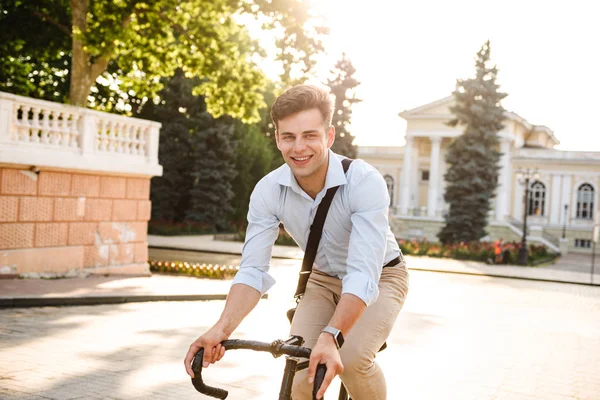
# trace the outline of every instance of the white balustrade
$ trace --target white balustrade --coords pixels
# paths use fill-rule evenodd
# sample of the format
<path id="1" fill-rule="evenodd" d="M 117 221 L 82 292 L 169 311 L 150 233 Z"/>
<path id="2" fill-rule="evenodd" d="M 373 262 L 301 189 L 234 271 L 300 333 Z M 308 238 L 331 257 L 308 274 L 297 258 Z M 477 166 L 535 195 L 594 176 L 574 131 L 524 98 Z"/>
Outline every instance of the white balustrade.
<path id="1" fill-rule="evenodd" d="M 162 168 L 158 163 L 158 144 L 160 124 L 156 122 L 107 113 L 0 92 L 0 163 L 8 163 L 46 167 L 90 170 L 95 171 L 136 173 L 155 176 L 162 174 Z"/>

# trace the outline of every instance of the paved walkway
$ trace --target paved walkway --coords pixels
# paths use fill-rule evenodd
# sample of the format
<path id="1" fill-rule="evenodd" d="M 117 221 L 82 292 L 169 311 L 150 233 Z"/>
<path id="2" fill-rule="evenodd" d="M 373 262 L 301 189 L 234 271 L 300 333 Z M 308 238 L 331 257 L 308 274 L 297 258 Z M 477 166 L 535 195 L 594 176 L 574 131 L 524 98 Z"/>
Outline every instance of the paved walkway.
<path id="1" fill-rule="evenodd" d="M 224 299 L 229 289 L 230 281 L 224 281 L 160 275 L 155 274 L 151 277 L 121 277 L 117 276 L 61 279 L 0 279 L 0 307 L 13 307 L 98 304 L 169 300 L 205 300 Z M 559 282 L 567 282 L 589 284 L 592 279 L 589 273 L 566 269 L 542 267 L 497 266 L 474 262 L 436 258 L 407 256 L 408 269 L 417 270 Z M 202 236 L 172 237 L 149 236 L 150 258 L 158 260 L 200 261 L 209 257 L 212 263 L 232 265 L 239 265 L 242 243 L 214 240 L 212 234 Z M 299 248 L 286 246 L 274 246 L 273 257 L 278 260 L 286 260 L 291 272 L 299 267 L 303 254 Z M 594 285 L 600 285 L 600 270 L 594 276 Z M 572 257 L 569 262 L 577 267 L 578 259 Z M 198 252 L 221 253 L 207 255 Z M 295 273 L 288 274 L 295 279 Z"/>
<path id="2" fill-rule="evenodd" d="M 388 348 L 376 357 L 388 380 L 388 400 L 598 400 L 600 391 L 600 357 L 600 287 L 414 271 L 410 272 L 410 290 L 407 301 L 388 340 Z M 0 398 L 38 400 L 98 399 L 147 400 L 204 399 L 193 388 L 183 368 L 183 357 L 190 343 L 217 320 L 224 306 L 224 301 L 204 302 L 159 302 L 70 307 L 50 307 L 0 310 Z M 222 361 L 204 371 L 205 382 L 230 390 L 230 400 L 276 400 L 284 365 L 284 358 L 273 359 L 271 355 L 239 350 L 228 352 Z M 270 294 L 243 322 L 232 337 L 266 341 L 287 337 L 289 328 L 284 311 L 294 303 L 289 296 L 295 285 L 295 275 L 288 272 L 298 261 L 275 259 L 272 271 L 277 282 Z M 326 395 L 327 400 L 336 399 L 337 382 Z"/>

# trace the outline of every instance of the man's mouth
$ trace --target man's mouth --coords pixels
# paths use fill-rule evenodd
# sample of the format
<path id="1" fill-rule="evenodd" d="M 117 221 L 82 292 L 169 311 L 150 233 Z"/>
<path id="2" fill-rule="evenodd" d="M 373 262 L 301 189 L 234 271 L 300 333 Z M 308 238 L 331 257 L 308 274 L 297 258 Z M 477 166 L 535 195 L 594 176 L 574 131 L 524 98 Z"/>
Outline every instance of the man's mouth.
<path id="1" fill-rule="evenodd" d="M 312 156 L 304 156 L 300 157 L 290 157 L 294 162 L 296 164 L 300 165 L 304 164 L 308 162 Z"/>

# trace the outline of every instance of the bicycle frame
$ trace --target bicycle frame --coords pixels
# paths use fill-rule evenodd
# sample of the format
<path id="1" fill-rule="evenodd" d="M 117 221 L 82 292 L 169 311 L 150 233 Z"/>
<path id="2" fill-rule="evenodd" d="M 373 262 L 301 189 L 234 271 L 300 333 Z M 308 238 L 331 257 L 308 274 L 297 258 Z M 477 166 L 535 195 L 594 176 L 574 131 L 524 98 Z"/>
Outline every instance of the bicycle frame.
<path id="1" fill-rule="evenodd" d="M 286 355 L 286 362 L 279 395 L 279 400 L 291 400 L 291 393 L 293 381 L 296 372 L 308 368 L 309 361 L 300 361 L 301 357 L 307 359 L 310 357 L 311 349 L 301 346 L 304 341 L 302 337 L 298 336 L 293 336 L 285 341 L 277 340 L 271 343 L 243 340 L 226 340 L 221 343 L 225 350 L 246 349 L 271 353 L 276 358 L 282 355 Z M 206 385 L 202 379 L 202 364 L 204 349 L 200 349 L 192 361 L 192 369 L 194 372 L 194 377 L 191 382 L 198 392 L 220 399 L 227 399 L 228 393 L 226 390 Z M 313 400 L 316 400 L 316 394 L 322 383 L 326 372 L 326 365 L 320 364 L 317 368 L 313 389 Z"/>

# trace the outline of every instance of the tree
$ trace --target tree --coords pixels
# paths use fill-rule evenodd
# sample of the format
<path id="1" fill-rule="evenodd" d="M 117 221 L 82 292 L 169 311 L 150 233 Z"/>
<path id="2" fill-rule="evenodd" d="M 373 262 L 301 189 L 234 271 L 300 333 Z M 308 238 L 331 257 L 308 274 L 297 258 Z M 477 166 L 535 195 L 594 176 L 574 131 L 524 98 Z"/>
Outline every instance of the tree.
<path id="1" fill-rule="evenodd" d="M 202 222 L 210 229 L 221 231 L 228 229 L 229 216 L 233 210 L 231 203 L 234 195 L 232 182 L 237 174 L 235 167 L 234 152 L 232 145 L 234 129 L 234 121 L 229 117 L 222 117 L 215 121 L 210 116 L 206 127 L 198 131 L 192 137 L 193 160 L 190 166 L 192 171 L 191 175 L 193 179 L 192 187 L 189 193 L 190 202 L 186 214 L 186 221 Z"/>
<path id="2" fill-rule="evenodd" d="M 335 69 L 331 71 L 334 76 L 327 83 L 335 97 L 335 109 L 332 122 L 336 132 L 336 139 L 331 149 L 336 153 L 341 154 L 351 158 L 357 158 L 357 146 L 353 144 L 354 137 L 350 132 L 352 112 L 351 106 L 362 101 L 356 98 L 355 89 L 361 83 L 353 77 L 356 70 L 344 53 L 341 58 L 335 65 Z"/>
<path id="3" fill-rule="evenodd" d="M 252 125 L 245 125 L 238 122 L 235 135 L 236 142 L 235 161 L 235 167 L 237 174 L 232 183 L 234 194 L 232 203 L 233 209 L 231 216 L 232 222 L 240 229 L 246 227 L 249 202 L 252 191 L 259 180 L 272 170 L 276 159 L 280 159 L 278 151 L 273 150 L 270 139 L 264 135 L 258 124 Z"/>
<path id="4" fill-rule="evenodd" d="M 93 104 L 113 110 L 121 103 L 128 103 L 131 97 L 139 99 L 153 99 L 162 87 L 161 77 L 171 77 L 176 69 L 182 68 L 187 77 L 201 77 L 194 89 L 195 94 L 205 96 L 208 111 L 216 117 L 226 114 L 249 121 L 258 120 L 257 109 L 264 104 L 259 92 L 264 84 L 264 76 L 250 59 L 262 53 L 260 47 L 249 37 L 246 29 L 238 21 L 241 14 L 263 20 L 263 27 L 283 32 L 277 57 L 283 63 L 285 76 L 289 77 L 294 67 L 306 72 L 314 66 L 313 55 L 323 49 L 317 37 L 326 31 L 311 23 L 306 3 L 293 0 L 135 0 L 128 1 L 52 0 L 27 1 L 0 0 L 0 24 L 11 28 L 0 31 L 0 89 L 47 99 L 68 99 L 72 105 L 87 106 L 89 94 L 98 95 L 103 87 L 111 93 Z M 36 80 L 44 81 L 41 90 L 36 89 Z"/>
<path id="5" fill-rule="evenodd" d="M 171 79 L 166 80 L 164 88 L 160 93 L 161 102 L 157 104 L 151 103 L 137 116 L 161 122 L 159 149 L 159 160 L 163 167 L 163 176 L 153 178 L 151 194 L 153 219 L 163 219 L 173 222 L 202 222 L 208 230 L 220 230 L 226 228 L 233 195 L 232 184 L 235 174 L 232 141 L 234 119 L 226 116 L 216 119 L 208 113 L 204 97 L 193 95 L 193 88 L 198 84 L 197 79 L 186 78 L 183 70 L 179 69 Z"/>
<path id="6" fill-rule="evenodd" d="M 490 201 L 495 195 L 498 179 L 500 153 L 497 151 L 499 143 L 497 133 L 503 128 L 504 110 L 499 102 L 507 95 L 498 91 L 499 86 L 496 82 L 497 72 L 496 66 L 490 67 L 490 45 L 489 41 L 483 45 L 476 58 L 476 78 L 464 80 L 457 80 L 456 88 L 453 94 L 456 104 L 450 108 L 455 117 L 447 124 L 453 126 L 464 126 L 464 132 L 450 144 L 446 157 L 448 168 L 444 177 L 447 183 L 444 199 L 449 205 L 449 211 L 445 218 L 446 224 L 438 234 L 440 241 L 444 243 L 469 242 L 478 240 L 484 236 L 488 213 L 491 208 Z"/>

